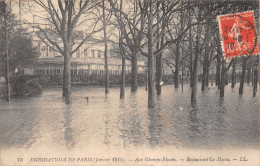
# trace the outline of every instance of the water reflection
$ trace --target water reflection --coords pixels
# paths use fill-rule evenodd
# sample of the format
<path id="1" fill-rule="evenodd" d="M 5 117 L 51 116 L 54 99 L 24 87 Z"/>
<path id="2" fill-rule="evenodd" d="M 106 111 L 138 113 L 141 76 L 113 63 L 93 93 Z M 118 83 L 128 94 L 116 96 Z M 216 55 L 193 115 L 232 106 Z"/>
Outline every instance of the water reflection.
<path id="1" fill-rule="evenodd" d="M 65 122 L 64 125 L 65 130 L 64 135 L 64 140 L 65 138 L 67 148 L 69 149 L 73 148 L 73 147 L 75 144 L 75 142 L 73 138 L 73 131 L 71 125 L 72 118 L 71 113 L 72 110 L 69 105 L 68 108 L 65 109 L 64 114 L 63 112 Z"/>
<path id="2" fill-rule="evenodd" d="M 121 118 L 122 127 L 117 126 L 119 127 L 117 127 L 120 132 L 121 132 L 120 137 L 123 141 L 123 147 L 125 150 L 126 146 L 126 139 L 127 139 L 126 135 L 124 131 L 125 131 L 125 129 L 126 125 L 125 127 L 126 121 L 124 120 L 126 120 L 123 115 L 125 115 L 127 110 L 126 109 L 125 104 L 125 100 L 122 99 L 120 100 L 119 109 L 122 110 L 122 113 L 119 117 L 120 120 Z"/>
<path id="3" fill-rule="evenodd" d="M 123 148 L 141 148 L 148 147 L 153 148 L 170 146 L 180 148 L 195 148 L 204 149 L 232 147 L 255 147 L 259 145 L 259 111 L 258 96 L 254 98 L 252 95 L 252 87 L 245 85 L 244 94 L 241 96 L 238 95 L 238 86 L 233 89 L 226 87 L 224 98 L 219 98 L 219 90 L 211 88 L 202 93 L 198 91 L 198 104 L 190 104 L 190 90 L 189 85 L 184 85 L 183 94 L 180 89 L 176 89 L 171 85 L 162 87 L 162 96 L 156 96 L 156 108 L 152 109 L 147 109 L 147 92 L 144 87 L 140 87 L 136 93 L 131 93 L 130 88 L 126 88 L 125 100 L 119 100 L 119 88 L 111 88 L 109 94 L 105 95 L 103 88 L 79 87 L 73 89 L 73 103 L 69 106 L 63 103 L 60 93 L 60 88 L 47 88 L 39 98 L 15 99 L 10 103 L 0 99 L 1 111 L 1 132 L 0 130 L 1 145 L 8 148 L 15 147 L 30 147 L 44 144 L 52 146 L 58 145 L 63 146 L 70 150 L 77 148 L 75 147 L 87 148 L 99 146 Z M 87 103 L 85 96 L 90 97 Z"/>
<path id="4" fill-rule="evenodd" d="M 160 117 L 158 113 L 159 111 L 159 109 L 154 109 L 150 108 L 148 111 L 148 117 L 150 121 L 150 125 L 148 127 L 150 136 L 149 141 L 150 146 L 153 147 L 154 147 L 159 144 L 159 139 L 161 131 Z"/>
<path id="5" fill-rule="evenodd" d="M 24 147 L 28 148 L 29 147 L 34 143 L 38 136 L 36 135 L 35 134 L 37 129 L 38 123 L 37 118 L 38 120 L 37 114 L 37 110 L 29 110 L 9 108 L 1 110 L 1 132 L 0 136 L 1 144 L 2 147 Z"/>
<path id="6" fill-rule="evenodd" d="M 108 146 L 109 145 L 111 144 L 110 138 L 111 140 L 111 135 L 109 133 L 110 128 L 109 127 L 111 113 L 110 115 L 110 102 L 108 94 L 105 94 L 105 103 L 107 103 L 106 106 L 104 115 L 105 131 L 104 144 Z"/>
<path id="7" fill-rule="evenodd" d="M 132 93 L 131 91 L 130 97 L 126 98 L 127 102 L 121 102 L 121 108 L 124 108 L 124 112 L 121 114 L 119 118 L 121 119 L 122 123 L 121 135 L 124 141 L 125 146 L 126 145 L 132 145 L 135 147 L 139 147 L 145 144 L 146 144 L 146 139 L 147 135 L 146 131 L 147 117 L 145 114 L 147 112 L 147 108 L 143 108 L 143 106 L 139 106 L 140 102 L 138 102 L 137 97 L 137 93 Z"/>
<path id="8" fill-rule="evenodd" d="M 106 145 L 110 145 L 111 144 L 110 137 L 111 139 L 111 135 L 109 133 L 109 127 L 108 129 L 109 119 L 110 115 L 108 113 L 104 116 L 106 117 L 104 123 L 105 121 L 105 131 L 104 144 Z"/>
<path id="9" fill-rule="evenodd" d="M 224 144 L 228 144 L 224 141 L 226 141 L 228 136 L 227 133 L 228 133 L 227 128 L 227 123 L 225 118 L 227 110 L 225 106 L 224 99 L 225 98 L 219 98 L 217 106 L 218 105 L 219 105 L 219 109 L 216 110 L 217 112 L 215 116 L 216 116 L 215 130 L 214 135 L 215 133 L 214 137 L 216 141 L 216 145 L 220 144 L 220 143 Z"/>
<path id="10" fill-rule="evenodd" d="M 196 104 L 192 103 L 191 106 L 192 109 L 189 112 L 188 120 L 189 124 L 188 130 L 189 140 L 190 140 L 189 142 L 194 144 L 195 146 L 199 139 L 199 136 L 202 136 L 202 133 L 201 133 L 199 120 L 197 116 L 198 112 L 198 106 Z"/>
<path id="11" fill-rule="evenodd" d="M 150 122 L 150 123 L 148 127 L 150 137 L 149 140 L 150 147 L 154 148 L 155 147 L 162 144 L 163 143 L 160 143 L 165 141 L 162 136 L 163 131 L 163 127 L 167 125 L 168 125 L 168 121 L 164 121 L 163 119 L 167 120 L 166 119 L 166 118 L 168 115 L 163 114 L 164 110 L 164 109 L 162 106 L 161 96 L 156 96 L 156 107 L 154 108 L 149 108 L 148 111 L 148 118 Z M 166 140 L 165 144 L 167 142 Z"/>

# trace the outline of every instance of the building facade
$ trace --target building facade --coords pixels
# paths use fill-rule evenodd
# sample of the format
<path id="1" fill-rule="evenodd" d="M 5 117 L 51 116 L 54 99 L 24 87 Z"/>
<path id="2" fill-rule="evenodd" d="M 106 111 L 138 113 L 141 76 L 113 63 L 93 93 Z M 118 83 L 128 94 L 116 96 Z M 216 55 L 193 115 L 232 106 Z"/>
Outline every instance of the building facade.
<path id="1" fill-rule="evenodd" d="M 105 68 L 104 47 L 104 43 L 92 38 L 88 41 L 83 44 L 76 52 L 74 52 L 70 59 L 71 71 L 71 75 L 76 75 L 80 76 L 89 75 L 105 75 Z M 63 69 L 64 59 L 62 55 L 58 51 L 51 47 L 48 43 L 38 42 L 37 46 L 41 55 L 38 59 L 34 68 L 34 75 L 44 75 L 48 76 L 57 75 L 63 75 Z M 121 56 L 117 52 L 113 44 L 109 43 L 108 46 L 108 66 L 109 74 L 115 75 L 119 75 L 121 72 L 122 64 Z M 138 73 L 143 74 L 145 71 L 145 62 L 141 60 L 138 60 Z M 126 60 L 126 73 L 131 73 L 131 62 L 128 60 Z M 62 42 L 56 41 L 62 49 Z M 75 43 L 82 41 L 80 40 L 74 40 Z"/>

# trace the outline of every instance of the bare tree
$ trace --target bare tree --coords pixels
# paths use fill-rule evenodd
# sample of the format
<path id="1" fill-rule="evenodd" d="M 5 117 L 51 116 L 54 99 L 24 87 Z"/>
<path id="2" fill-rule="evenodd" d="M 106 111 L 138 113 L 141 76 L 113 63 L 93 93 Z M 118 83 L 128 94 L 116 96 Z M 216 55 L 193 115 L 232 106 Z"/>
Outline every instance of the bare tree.
<path id="1" fill-rule="evenodd" d="M 157 95 L 160 95 L 161 93 L 161 89 L 162 73 L 162 58 L 163 50 L 158 56 L 157 55 L 155 59 L 156 65 L 155 64 L 156 68 L 156 72 L 155 76 L 156 82 L 156 87 Z M 160 27 L 160 13 L 159 6 L 160 4 L 157 0 L 157 7 L 156 11 L 157 15 L 156 17 L 157 21 L 157 29 L 161 28 Z M 161 35 L 161 38 L 160 37 L 159 31 L 157 31 L 157 38 L 159 38 L 161 39 L 158 39 L 156 45 L 156 49 L 159 49 L 160 45 L 161 43 L 162 45 L 164 41 L 164 34 Z M 162 2 L 163 13 L 165 12 L 164 7 L 164 2 Z"/>
<path id="2" fill-rule="evenodd" d="M 210 64 L 208 63 L 210 62 L 209 60 L 210 44 L 209 46 L 211 37 L 210 34 L 210 30 L 212 29 L 211 26 L 212 24 L 209 23 L 212 19 L 210 15 L 207 15 L 206 18 L 206 22 L 205 20 L 206 25 L 205 30 L 205 46 L 204 59 L 202 65 L 203 63 L 203 71 L 202 80 L 201 89 L 202 91 L 205 90 L 205 86 L 209 86 L 207 84 L 208 77 L 209 67 Z"/>
<path id="3" fill-rule="evenodd" d="M 125 53 L 122 43 L 122 36 L 123 38 L 121 30 L 119 30 L 119 46 L 120 54 L 122 58 L 122 62 L 121 77 L 120 92 L 120 99 L 124 99 L 125 93 L 125 70 L 126 62 Z M 123 1 L 121 0 L 120 1 L 120 11 L 122 10 Z M 120 12 L 119 16 L 120 20 L 121 19 L 122 15 Z"/>
<path id="4" fill-rule="evenodd" d="M 246 56 L 248 57 L 242 57 L 242 72 L 240 82 L 239 90 L 239 94 L 243 94 L 244 84 L 245 80 L 245 76 L 246 68 L 247 60 L 248 60 L 250 56 Z"/>
<path id="5" fill-rule="evenodd" d="M 148 23 L 148 107 L 150 108 L 154 108 L 155 106 L 154 89 L 155 89 L 154 84 L 154 59 L 153 44 L 154 40 L 153 42 L 153 1 L 150 1 L 149 4 L 149 10 L 150 8 Z"/>
<path id="6" fill-rule="evenodd" d="M 104 50 L 105 66 L 105 76 L 106 74 L 105 78 L 106 76 L 105 83 L 105 92 L 106 94 L 109 93 L 109 80 L 108 65 L 108 57 L 107 52 L 108 54 L 107 41 L 106 25 L 107 24 L 105 11 L 105 1 L 103 0 L 102 3 L 103 20 L 103 24 L 104 38 L 105 52 Z"/>
<path id="7" fill-rule="evenodd" d="M 131 52 L 131 55 L 127 57 L 131 62 L 132 66 L 131 73 L 131 91 L 137 91 L 137 78 L 138 70 L 137 61 L 137 57 L 140 52 L 140 48 L 142 44 L 143 38 L 143 34 L 145 29 L 145 25 L 147 17 L 146 13 L 148 8 L 147 3 L 145 3 L 140 0 L 138 0 L 128 1 L 131 6 L 129 10 L 129 8 L 125 9 L 119 7 L 119 3 L 116 1 L 109 0 L 110 3 L 118 24 L 120 28 L 121 35 L 125 37 L 121 40 L 123 46 L 127 47 L 130 52 Z"/>
<path id="8" fill-rule="evenodd" d="M 186 19 L 184 14 L 187 9 L 191 8 L 194 3 L 190 3 L 176 0 L 177 1 L 157 1 L 155 14 L 156 16 L 156 24 L 153 25 L 154 31 L 154 35 L 153 35 L 156 46 L 154 51 L 154 55 L 156 58 L 156 88 L 158 96 L 161 92 L 161 87 L 160 83 L 162 78 L 162 58 L 163 52 L 166 48 L 170 48 L 174 45 L 179 46 L 179 49 L 175 49 L 176 51 L 174 54 L 174 59 L 178 61 L 177 65 L 167 60 L 165 57 L 164 60 L 168 66 L 172 67 L 175 66 L 175 69 L 179 70 L 179 65 L 181 61 L 178 59 L 179 57 L 180 48 L 182 48 L 182 44 L 180 47 L 180 43 L 183 44 L 182 40 L 187 31 L 193 26 L 197 24 L 197 23 L 185 25 L 184 23 Z M 145 52 L 147 44 L 143 44 L 141 51 L 141 53 L 146 57 L 150 56 Z M 178 76 L 177 71 L 175 76 Z M 178 86 L 178 84 L 175 85 Z"/>
<path id="9" fill-rule="evenodd" d="M 236 60 L 236 58 L 233 62 L 232 69 L 232 73 L 231 80 L 232 78 L 231 83 L 231 87 L 234 88 L 236 83 L 236 62 L 237 64 Z"/>
<path id="10" fill-rule="evenodd" d="M 41 40 L 50 47 L 59 52 L 63 55 L 64 59 L 63 84 L 63 95 L 67 104 L 71 103 L 71 82 L 70 63 L 70 59 L 73 53 L 75 53 L 94 33 L 99 31 L 103 29 L 103 27 L 96 30 L 96 26 L 100 18 L 96 18 L 98 19 L 93 24 L 89 23 L 87 29 L 91 29 L 93 27 L 92 31 L 88 34 L 76 45 L 75 45 L 73 37 L 76 26 L 85 21 L 79 22 L 79 21 L 82 16 L 83 15 L 93 11 L 93 9 L 97 4 L 89 0 L 83 1 L 84 0 L 76 1 L 67 0 L 61 1 L 63 0 L 58 0 L 56 3 L 50 0 L 46 0 L 48 1 L 46 3 L 40 0 L 33 1 L 40 6 L 50 17 L 46 19 L 48 20 L 48 24 L 52 25 L 53 29 L 44 29 L 40 24 L 33 27 L 37 28 L 41 33 L 38 35 Z M 63 47 L 57 42 L 57 38 L 55 41 L 52 36 L 55 34 L 62 40 Z"/>
<path id="11" fill-rule="evenodd" d="M 196 41 L 195 46 L 195 53 L 193 69 L 193 82 L 192 80 L 193 85 L 192 85 L 191 102 L 192 102 L 196 103 L 197 101 L 197 88 L 198 70 L 199 54 L 200 37 L 201 33 L 201 27 L 200 23 L 197 27 Z M 202 16 L 201 17 L 202 13 L 202 6 L 199 6 L 198 9 L 198 21 L 200 21 Z"/>
<path id="12" fill-rule="evenodd" d="M 179 70 L 181 65 L 188 56 L 190 54 L 185 54 L 184 56 L 184 50 L 187 49 L 186 45 L 184 41 L 184 36 L 182 36 L 179 40 L 172 44 L 168 46 L 169 54 L 164 60 L 169 67 L 172 68 L 173 76 L 174 80 L 175 88 L 178 88 L 179 86 Z M 179 30 L 175 30 L 177 34 L 174 35 L 177 36 L 182 33 L 184 25 L 184 15 L 182 11 L 181 14 L 180 12 L 181 17 L 179 17 L 179 23 L 174 25 L 175 29 L 179 28 L 177 29 Z M 170 36 L 171 40 L 174 40 L 173 34 L 175 34 L 169 30 L 169 28 L 168 28 Z"/>

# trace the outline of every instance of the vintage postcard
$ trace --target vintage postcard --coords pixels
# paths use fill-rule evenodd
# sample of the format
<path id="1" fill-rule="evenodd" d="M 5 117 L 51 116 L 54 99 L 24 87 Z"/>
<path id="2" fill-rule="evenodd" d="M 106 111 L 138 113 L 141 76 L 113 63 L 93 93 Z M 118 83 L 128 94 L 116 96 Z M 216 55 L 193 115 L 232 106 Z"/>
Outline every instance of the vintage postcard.
<path id="1" fill-rule="evenodd" d="M 259 0 L 84 0 L 0 0 L 0 166 L 7 166 L 123 166 L 260 166 L 260 109 L 259 34 Z"/>

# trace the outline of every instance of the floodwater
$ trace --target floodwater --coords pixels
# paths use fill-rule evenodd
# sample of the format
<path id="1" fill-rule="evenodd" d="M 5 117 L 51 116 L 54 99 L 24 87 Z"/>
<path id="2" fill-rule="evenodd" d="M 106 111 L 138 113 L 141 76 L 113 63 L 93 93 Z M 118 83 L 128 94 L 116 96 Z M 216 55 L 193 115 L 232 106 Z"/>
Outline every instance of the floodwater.
<path id="1" fill-rule="evenodd" d="M 207 149 L 230 147 L 231 148 L 250 148 L 259 147 L 259 95 L 253 98 L 251 85 L 245 84 L 244 95 L 238 96 L 238 83 L 235 88 L 231 90 L 230 85 L 226 86 L 224 99 L 219 98 L 219 91 L 212 86 L 205 92 L 200 92 L 200 86 L 198 86 L 198 101 L 196 105 L 191 105 L 190 100 L 190 89 L 188 85 L 184 85 L 184 90 L 182 93 L 181 84 L 179 89 L 174 89 L 174 85 L 166 85 L 162 87 L 162 96 L 156 96 L 157 104 L 155 109 L 147 109 L 147 92 L 144 87 L 139 87 L 137 93 L 131 93 L 129 87 L 126 88 L 126 93 L 124 101 L 119 99 L 119 88 L 111 88 L 108 95 L 104 95 L 104 88 L 100 87 L 73 87 L 72 96 L 73 101 L 71 105 L 67 105 L 62 101 L 61 92 L 61 87 L 57 87 L 45 88 L 41 96 L 33 98 L 14 99 L 9 103 L 2 99 L 0 100 L 1 120 L 1 144 L 2 148 L 30 148 L 39 146 L 43 144 L 51 147 L 55 147 L 59 146 L 67 149 L 99 147 L 111 147 L 124 149 L 137 148 L 151 148 L 172 147 L 180 149 L 184 148 Z M 86 97 L 89 98 L 87 102 Z"/>

